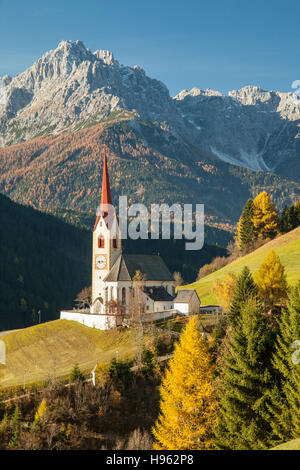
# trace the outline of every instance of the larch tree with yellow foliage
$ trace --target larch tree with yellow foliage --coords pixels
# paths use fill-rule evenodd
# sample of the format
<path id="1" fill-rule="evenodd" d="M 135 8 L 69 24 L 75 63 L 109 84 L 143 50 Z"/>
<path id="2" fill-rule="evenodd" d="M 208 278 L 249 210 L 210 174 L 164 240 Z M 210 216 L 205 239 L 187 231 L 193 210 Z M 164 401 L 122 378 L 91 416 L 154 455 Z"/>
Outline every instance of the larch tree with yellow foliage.
<path id="1" fill-rule="evenodd" d="M 281 264 L 280 259 L 273 250 L 271 250 L 261 265 L 255 277 L 255 281 L 258 288 L 258 292 L 266 307 L 267 308 L 272 309 L 277 304 L 287 297 L 287 289 L 288 289 L 285 271 L 284 270 L 284 266 Z"/>
<path id="2" fill-rule="evenodd" d="M 217 403 L 214 394 L 213 383 L 213 368 L 207 346 L 201 334 L 198 318 L 194 316 L 190 320 L 182 334 L 180 340 L 176 345 L 174 355 L 170 362 L 161 386 L 161 409 L 159 417 L 153 429 L 155 439 L 154 450 L 200 450 L 212 448 L 212 433 L 216 420 Z"/>
<path id="3" fill-rule="evenodd" d="M 264 239 L 269 240 L 275 237 L 278 232 L 279 228 L 279 219 L 278 214 L 274 205 L 271 201 L 270 197 L 266 191 L 264 191 L 257 195 L 253 202 L 253 211 L 252 220 L 256 237 Z"/>
<path id="4" fill-rule="evenodd" d="M 233 273 L 229 273 L 221 280 L 215 280 L 213 283 L 213 289 L 212 287 L 213 292 L 217 298 L 220 305 L 226 312 L 229 309 L 237 281 L 237 276 Z"/>
<path id="5" fill-rule="evenodd" d="M 46 413 L 47 415 L 48 409 L 47 404 L 45 399 L 43 399 L 40 404 L 38 409 L 35 414 L 35 423 L 41 422 L 45 419 Z"/>

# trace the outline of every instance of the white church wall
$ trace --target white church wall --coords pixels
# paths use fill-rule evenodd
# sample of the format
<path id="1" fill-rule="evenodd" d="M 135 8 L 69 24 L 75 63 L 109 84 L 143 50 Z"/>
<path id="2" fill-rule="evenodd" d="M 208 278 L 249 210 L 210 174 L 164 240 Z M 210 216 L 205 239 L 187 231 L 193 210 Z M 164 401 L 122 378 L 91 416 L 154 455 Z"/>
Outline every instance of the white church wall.
<path id="1" fill-rule="evenodd" d="M 82 313 L 74 311 L 61 311 L 60 316 L 61 319 L 70 320 L 78 322 L 86 326 L 102 330 L 105 330 L 116 327 L 116 317 L 112 315 Z"/>

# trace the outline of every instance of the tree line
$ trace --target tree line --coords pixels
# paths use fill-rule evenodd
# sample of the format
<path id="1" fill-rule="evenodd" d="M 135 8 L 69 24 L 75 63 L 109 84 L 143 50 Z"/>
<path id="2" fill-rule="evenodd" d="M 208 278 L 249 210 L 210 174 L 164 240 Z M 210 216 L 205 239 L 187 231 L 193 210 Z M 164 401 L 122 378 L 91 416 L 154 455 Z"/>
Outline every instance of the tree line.
<path id="1" fill-rule="evenodd" d="M 229 264 L 236 259 L 249 253 L 278 236 L 286 233 L 300 226 L 300 198 L 289 206 L 285 206 L 282 212 L 277 209 L 270 196 L 265 190 L 257 195 L 254 199 L 250 198 L 247 201 L 243 209 L 236 227 L 236 234 L 234 242 L 230 241 L 227 247 L 227 256 L 216 256 L 210 263 L 202 265 L 198 272 L 197 281 Z"/>
<path id="2" fill-rule="evenodd" d="M 280 215 L 267 192 L 264 191 L 256 196 L 254 200 L 250 199 L 246 202 L 237 226 L 237 235 L 236 240 L 239 250 L 244 254 L 253 250 L 256 246 L 257 240 L 268 241 L 276 237 L 276 235 L 289 232 L 300 225 L 300 199 L 295 203 L 290 206 L 286 206 Z"/>

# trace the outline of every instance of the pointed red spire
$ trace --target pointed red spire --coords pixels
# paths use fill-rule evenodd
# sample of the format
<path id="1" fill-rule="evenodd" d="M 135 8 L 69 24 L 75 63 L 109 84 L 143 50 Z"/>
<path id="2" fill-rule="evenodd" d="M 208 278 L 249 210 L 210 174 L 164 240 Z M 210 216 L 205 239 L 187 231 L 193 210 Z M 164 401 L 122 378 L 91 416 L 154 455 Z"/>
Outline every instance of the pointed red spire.
<path id="1" fill-rule="evenodd" d="M 103 170 L 102 185 L 101 198 L 100 209 L 97 215 L 96 222 L 95 221 L 94 231 L 96 228 L 101 215 L 106 213 L 107 215 L 107 206 L 108 204 L 112 205 L 112 203 L 110 187 L 108 171 L 107 163 L 106 148 L 105 146 L 104 151 Z"/>
<path id="2" fill-rule="evenodd" d="M 106 152 L 106 148 L 105 146 L 104 153 L 103 169 L 102 188 L 100 209 L 100 211 L 105 210 L 107 204 L 112 204 L 110 186 L 108 173 L 107 160 Z"/>

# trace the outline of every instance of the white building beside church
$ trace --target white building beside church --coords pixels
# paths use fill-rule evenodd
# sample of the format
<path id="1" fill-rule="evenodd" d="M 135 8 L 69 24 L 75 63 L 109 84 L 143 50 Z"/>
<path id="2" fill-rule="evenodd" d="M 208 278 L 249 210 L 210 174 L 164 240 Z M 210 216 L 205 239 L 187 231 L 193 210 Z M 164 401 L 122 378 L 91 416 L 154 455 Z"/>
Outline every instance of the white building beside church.
<path id="1" fill-rule="evenodd" d="M 181 290 L 175 298 L 175 285 L 173 277 L 162 258 L 156 255 L 126 254 L 122 252 L 122 240 L 117 216 L 109 210 L 112 206 L 106 154 L 105 152 L 104 157 L 102 189 L 100 209 L 97 216 L 93 232 L 92 279 L 92 303 L 89 311 L 74 310 L 62 311 L 60 317 L 62 319 L 73 320 L 94 328 L 105 329 L 116 327 L 121 317 L 110 312 L 111 301 L 116 301 L 123 309 L 126 316 L 133 293 L 134 277 L 138 271 L 143 275 L 143 285 L 142 294 L 145 313 L 144 318 L 149 312 L 155 320 L 170 317 L 178 313 L 198 313 L 200 309 L 200 304 L 197 294 L 186 299 L 185 305 L 183 305 Z M 179 302 L 175 303 L 179 295 Z M 180 304 L 179 308 L 174 308 Z"/>

